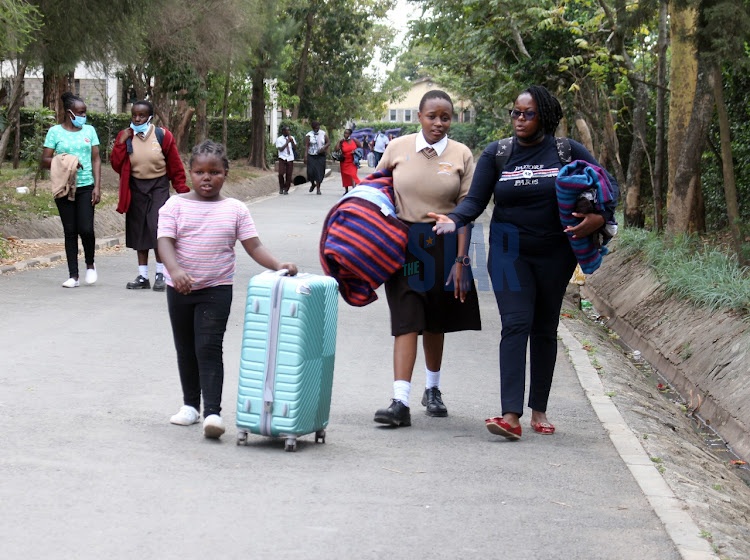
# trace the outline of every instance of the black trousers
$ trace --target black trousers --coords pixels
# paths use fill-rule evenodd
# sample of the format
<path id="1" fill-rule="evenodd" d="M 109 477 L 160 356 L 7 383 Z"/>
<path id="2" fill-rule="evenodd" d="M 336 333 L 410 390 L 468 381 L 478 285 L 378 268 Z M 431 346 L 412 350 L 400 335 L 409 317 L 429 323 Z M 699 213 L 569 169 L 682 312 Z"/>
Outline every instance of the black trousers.
<path id="1" fill-rule="evenodd" d="M 232 301 L 232 285 L 222 285 L 194 291 L 186 295 L 181 294 L 169 285 L 167 289 L 167 302 L 173 333 L 184 404 L 200 410 L 201 396 L 203 397 L 203 415 L 220 414 L 224 372 L 223 361 L 223 341 Z"/>
<path id="2" fill-rule="evenodd" d="M 568 241 L 563 237 L 525 249 L 514 242 L 508 243 L 508 239 L 518 234 L 493 223 L 490 239 L 490 256 L 488 266 L 501 319 L 501 338 L 499 351 L 502 413 L 523 414 L 527 344 L 529 345 L 530 367 L 530 380 L 528 405 L 532 410 L 546 412 L 556 362 L 559 316 L 565 291 L 576 265 L 576 260 Z"/>
<path id="3" fill-rule="evenodd" d="M 294 162 L 291 160 L 278 159 L 278 172 L 279 188 L 280 192 L 288 192 L 292 179 Z"/>
<path id="4" fill-rule="evenodd" d="M 74 202 L 65 197 L 55 199 L 63 227 L 66 258 L 70 277 L 79 277 L 78 256 L 78 239 L 80 235 L 86 265 L 94 265 L 95 242 L 94 223 L 94 207 L 92 203 L 92 197 L 93 185 L 77 187 Z"/>

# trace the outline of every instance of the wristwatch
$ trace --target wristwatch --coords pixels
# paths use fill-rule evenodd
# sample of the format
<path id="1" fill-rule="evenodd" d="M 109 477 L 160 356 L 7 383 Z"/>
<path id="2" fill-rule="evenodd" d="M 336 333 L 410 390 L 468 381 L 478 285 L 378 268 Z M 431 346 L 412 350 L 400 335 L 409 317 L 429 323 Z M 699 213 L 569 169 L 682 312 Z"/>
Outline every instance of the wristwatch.
<path id="1" fill-rule="evenodd" d="M 469 256 L 457 256 L 455 260 L 455 263 L 460 264 L 462 264 L 467 267 L 471 265 L 471 260 Z"/>

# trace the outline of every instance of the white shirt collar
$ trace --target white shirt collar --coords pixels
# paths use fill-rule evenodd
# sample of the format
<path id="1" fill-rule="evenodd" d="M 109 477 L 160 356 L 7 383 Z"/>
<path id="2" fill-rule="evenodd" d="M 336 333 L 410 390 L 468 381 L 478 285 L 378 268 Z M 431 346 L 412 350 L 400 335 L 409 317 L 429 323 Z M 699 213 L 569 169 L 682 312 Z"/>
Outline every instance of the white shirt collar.
<path id="1" fill-rule="evenodd" d="M 421 129 L 416 138 L 416 152 L 418 153 L 423 149 L 430 146 L 434 149 L 438 156 L 441 156 L 446 148 L 448 143 L 448 139 L 447 135 L 443 137 L 440 141 L 432 145 L 427 142 Z"/>

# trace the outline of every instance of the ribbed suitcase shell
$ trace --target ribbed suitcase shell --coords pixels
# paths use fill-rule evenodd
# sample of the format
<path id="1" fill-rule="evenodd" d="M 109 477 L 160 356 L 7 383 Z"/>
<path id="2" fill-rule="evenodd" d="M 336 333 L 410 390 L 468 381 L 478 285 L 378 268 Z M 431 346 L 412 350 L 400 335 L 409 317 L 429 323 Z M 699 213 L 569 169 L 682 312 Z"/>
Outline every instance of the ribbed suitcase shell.
<path id="1" fill-rule="evenodd" d="M 324 438 L 329 419 L 336 340 L 338 299 L 338 284 L 332 277 L 309 274 L 286 276 L 276 272 L 266 271 L 252 278 L 248 286 L 240 364 L 236 421 L 238 429 L 237 444 L 246 442 L 248 432 L 261 435 L 286 438 L 286 450 L 295 451 L 297 436 L 316 432 L 316 441 Z"/>

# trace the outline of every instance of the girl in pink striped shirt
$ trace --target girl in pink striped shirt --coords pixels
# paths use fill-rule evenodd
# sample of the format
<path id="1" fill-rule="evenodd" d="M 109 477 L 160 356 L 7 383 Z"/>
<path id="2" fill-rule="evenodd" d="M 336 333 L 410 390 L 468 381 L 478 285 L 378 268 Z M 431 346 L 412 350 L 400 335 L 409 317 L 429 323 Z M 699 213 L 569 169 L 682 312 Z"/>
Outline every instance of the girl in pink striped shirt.
<path id="1" fill-rule="evenodd" d="M 235 199 L 224 197 L 221 190 L 228 173 L 228 162 L 223 145 L 207 140 L 193 148 L 189 164 L 193 190 L 188 193 L 171 197 L 159 211 L 158 234 L 158 250 L 166 268 L 167 300 L 176 351 L 184 404 L 170 420 L 175 425 L 191 425 L 199 421 L 200 402 L 203 397 L 203 432 L 205 437 L 218 438 L 226 431 L 220 415 L 223 381 L 223 340 L 232 300 L 232 287 L 235 268 L 235 243 L 239 240 L 248 255 L 262 266 L 272 270 L 287 269 L 292 276 L 297 273 L 296 264 L 289 262 L 281 262 L 261 243 L 247 205 Z"/>

